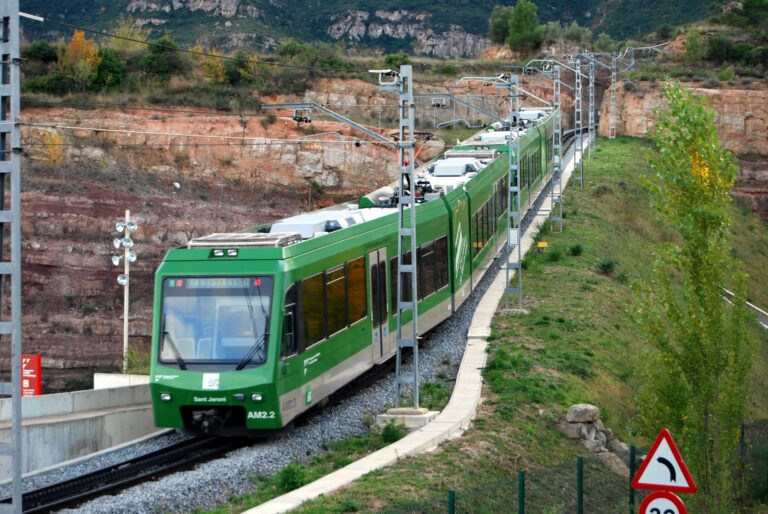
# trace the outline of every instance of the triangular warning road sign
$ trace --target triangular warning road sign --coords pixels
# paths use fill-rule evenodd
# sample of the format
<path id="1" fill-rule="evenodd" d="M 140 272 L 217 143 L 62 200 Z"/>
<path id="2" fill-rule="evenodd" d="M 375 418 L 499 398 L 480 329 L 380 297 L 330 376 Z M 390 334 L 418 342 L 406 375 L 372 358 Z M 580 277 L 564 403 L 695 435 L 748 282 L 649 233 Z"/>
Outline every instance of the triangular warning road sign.
<path id="1" fill-rule="evenodd" d="M 636 489 L 645 489 L 689 493 L 695 493 L 697 488 L 678 450 L 673 441 L 670 433 L 667 429 L 663 429 L 655 441 L 632 481 L 631 486 Z"/>

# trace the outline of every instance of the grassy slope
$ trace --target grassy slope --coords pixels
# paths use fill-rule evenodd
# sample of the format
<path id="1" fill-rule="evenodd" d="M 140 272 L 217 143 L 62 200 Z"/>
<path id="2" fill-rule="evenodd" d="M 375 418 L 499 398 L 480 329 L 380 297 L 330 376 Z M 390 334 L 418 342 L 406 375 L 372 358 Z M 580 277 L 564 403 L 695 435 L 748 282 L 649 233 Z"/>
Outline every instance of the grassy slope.
<path id="1" fill-rule="evenodd" d="M 675 234 L 652 221 L 647 194 L 639 179 L 650 174 L 644 156 L 648 142 L 622 136 L 614 141 L 600 140 L 594 161 L 585 167 L 586 188 L 569 187 L 565 195 L 566 231 L 556 234 L 543 233 L 539 238 L 550 243 L 547 252 L 529 254 L 524 275 L 525 304 L 530 315 L 499 314 L 494 318 L 483 403 L 473 427 L 461 438 L 442 445 L 439 451 L 406 460 L 388 469 L 372 473 L 353 485 L 329 497 L 310 502 L 300 512 L 387 511 L 413 510 L 444 512 L 448 490 L 456 490 L 461 511 L 514 510 L 517 470 L 528 470 L 528 507 L 532 512 L 561 511 L 569 501 L 558 490 L 571 490 L 573 458 L 587 452 L 555 431 L 553 425 L 572 403 L 589 402 L 601 406 L 603 422 L 624 441 L 648 444 L 638 434 L 632 418 L 635 408 L 632 396 L 636 365 L 645 345 L 626 313 L 631 300 L 630 283 L 648 274 L 653 246 L 664 240 L 674 240 Z M 734 250 L 751 274 L 750 293 L 757 305 L 768 306 L 766 287 L 768 264 L 768 226 L 734 206 Z M 749 415 L 751 419 L 768 418 L 768 396 L 766 392 L 766 337 L 761 333 L 764 351 L 755 369 Z M 593 498 L 592 512 L 612 512 L 614 498 Z M 569 255 L 576 244 L 584 250 L 580 255 Z M 604 476 L 600 478 L 602 490 L 611 489 Z"/>

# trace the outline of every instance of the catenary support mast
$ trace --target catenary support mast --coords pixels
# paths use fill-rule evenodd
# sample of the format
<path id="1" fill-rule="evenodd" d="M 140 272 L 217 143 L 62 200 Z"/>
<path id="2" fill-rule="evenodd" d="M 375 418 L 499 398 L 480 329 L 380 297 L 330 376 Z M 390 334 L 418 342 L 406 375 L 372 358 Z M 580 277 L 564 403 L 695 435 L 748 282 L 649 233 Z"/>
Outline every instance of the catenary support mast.
<path id="1" fill-rule="evenodd" d="M 11 335 L 11 382 L 0 382 L 0 393 L 11 396 L 11 440 L 0 442 L 0 457 L 11 457 L 12 504 L 0 505 L 0 512 L 22 513 L 21 466 L 22 451 L 21 426 L 22 415 L 21 408 L 21 269 L 20 169 L 21 143 L 19 122 L 20 108 L 20 72 L 19 39 L 20 34 L 18 0 L 5 0 L 0 7 L 1 30 L 0 39 L 0 178 L 2 182 L 0 189 L 0 232 L 10 223 L 11 251 L 10 260 L 0 259 L 0 276 L 10 276 L 11 321 L 0 320 L 0 335 L 5 343 Z M 9 207 L 5 203 L 5 176 L 9 176 L 11 192 Z"/>

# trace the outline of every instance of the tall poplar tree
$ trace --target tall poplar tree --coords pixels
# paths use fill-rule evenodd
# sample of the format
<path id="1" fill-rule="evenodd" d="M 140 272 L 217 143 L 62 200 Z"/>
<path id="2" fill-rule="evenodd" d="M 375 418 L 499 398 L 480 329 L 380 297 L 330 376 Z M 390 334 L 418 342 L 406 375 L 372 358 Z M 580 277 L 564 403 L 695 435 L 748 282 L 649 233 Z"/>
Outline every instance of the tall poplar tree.
<path id="1" fill-rule="evenodd" d="M 669 83 L 662 89 L 668 106 L 657 112 L 659 119 L 651 135 L 658 151 L 649 161 L 656 178 L 650 185 L 653 206 L 663 221 L 677 230 L 682 242 L 664 244 L 655 254 L 652 280 L 639 287 L 634 313 L 651 347 L 646 359 L 638 406 L 648 435 L 655 436 L 661 428 L 669 428 L 680 445 L 699 491 L 692 500 L 697 503 L 696 512 L 732 512 L 734 495 L 737 491 L 734 473 L 738 466 L 738 442 L 748 391 L 747 379 L 755 355 L 756 343 L 747 331 L 746 276 L 732 257 L 728 234 L 731 223 L 728 210 L 736 169 L 731 154 L 723 149 L 714 125 L 714 114 L 704 101 L 676 83 Z M 733 306 L 723 299 L 723 286 L 735 292 Z"/>

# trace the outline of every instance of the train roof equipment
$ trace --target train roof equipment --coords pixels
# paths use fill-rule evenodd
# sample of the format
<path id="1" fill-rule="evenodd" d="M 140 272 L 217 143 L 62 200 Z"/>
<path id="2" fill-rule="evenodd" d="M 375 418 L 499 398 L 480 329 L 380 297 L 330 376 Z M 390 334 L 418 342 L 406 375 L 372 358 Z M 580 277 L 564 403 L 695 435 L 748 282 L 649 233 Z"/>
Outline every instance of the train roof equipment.
<path id="1" fill-rule="evenodd" d="M 277 234 L 240 232 L 232 233 L 216 233 L 193 239 L 188 242 L 187 248 L 231 248 L 254 247 L 286 247 L 301 242 L 301 236 L 297 232 L 286 232 Z"/>

